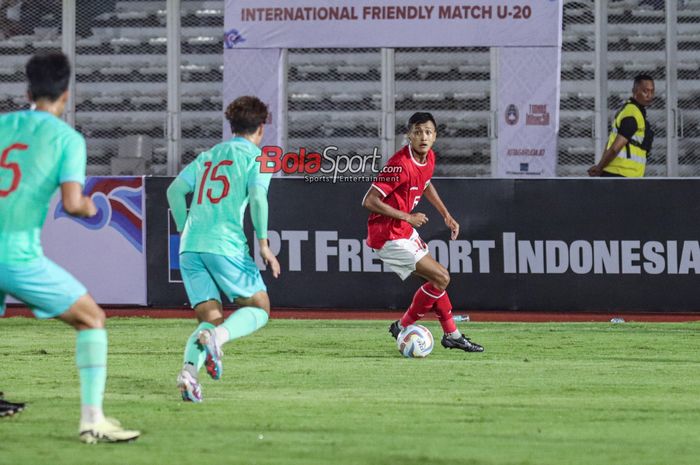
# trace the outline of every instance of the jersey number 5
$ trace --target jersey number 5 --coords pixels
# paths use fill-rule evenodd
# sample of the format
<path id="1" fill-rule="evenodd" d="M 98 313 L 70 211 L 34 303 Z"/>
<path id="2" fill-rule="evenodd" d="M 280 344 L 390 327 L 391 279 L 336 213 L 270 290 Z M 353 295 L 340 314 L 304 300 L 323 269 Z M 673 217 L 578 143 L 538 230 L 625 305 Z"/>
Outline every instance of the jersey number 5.
<path id="1" fill-rule="evenodd" d="M 11 171 L 12 175 L 10 187 L 7 189 L 0 189 L 0 197 L 6 197 L 15 190 L 16 190 L 21 179 L 21 171 L 18 163 L 8 162 L 7 159 L 11 151 L 16 150 L 27 150 L 28 146 L 20 143 L 16 143 L 11 145 L 3 150 L 0 156 L 0 169 L 6 169 Z"/>
<path id="2" fill-rule="evenodd" d="M 233 165 L 233 160 L 224 160 L 220 162 L 212 169 L 212 162 L 205 162 L 205 170 L 201 180 L 197 203 L 200 204 L 202 203 L 205 185 L 208 180 L 214 182 L 219 182 L 223 184 L 223 188 L 219 197 L 214 197 L 213 192 L 211 188 L 207 189 L 206 194 L 211 203 L 216 204 L 218 203 L 229 194 L 230 187 L 230 183 L 228 179 L 225 175 L 218 175 L 217 172 L 220 166 L 229 166 Z"/>

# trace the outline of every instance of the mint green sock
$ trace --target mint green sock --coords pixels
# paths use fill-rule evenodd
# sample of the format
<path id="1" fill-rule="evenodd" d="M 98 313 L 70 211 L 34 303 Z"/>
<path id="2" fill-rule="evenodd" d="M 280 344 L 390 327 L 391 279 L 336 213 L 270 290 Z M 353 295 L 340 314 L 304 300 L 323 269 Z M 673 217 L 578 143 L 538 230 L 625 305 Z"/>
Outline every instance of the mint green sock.
<path id="1" fill-rule="evenodd" d="M 76 363 L 79 370 L 79 374 L 81 387 L 81 405 L 88 405 L 102 408 L 106 379 L 107 343 L 107 332 L 103 329 L 90 329 L 78 331 L 76 342 Z"/>
<path id="2" fill-rule="evenodd" d="M 203 330 L 208 329 L 214 329 L 216 325 L 206 322 L 201 322 L 198 326 L 193 333 L 192 333 L 187 341 L 184 354 L 184 363 L 186 367 L 189 364 L 195 368 L 195 374 L 200 370 L 204 363 L 206 356 L 206 354 L 198 342 L 199 333 Z"/>
<path id="3" fill-rule="evenodd" d="M 268 315 L 263 309 L 255 307 L 242 307 L 235 312 L 224 321 L 216 330 L 216 335 L 218 343 L 222 345 L 231 340 L 234 340 L 248 335 L 256 331 L 267 324 L 268 320 Z"/>

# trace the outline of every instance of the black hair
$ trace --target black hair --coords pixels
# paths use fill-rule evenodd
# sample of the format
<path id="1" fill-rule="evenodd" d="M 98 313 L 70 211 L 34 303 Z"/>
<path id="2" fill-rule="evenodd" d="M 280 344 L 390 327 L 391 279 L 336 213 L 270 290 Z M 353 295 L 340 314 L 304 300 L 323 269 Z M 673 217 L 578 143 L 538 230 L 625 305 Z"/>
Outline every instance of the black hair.
<path id="1" fill-rule="evenodd" d="M 236 99 L 228 105 L 225 114 L 226 118 L 229 122 L 233 133 L 242 135 L 246 135 L 254 133 L 260 125 L 265 123 L 268 118 L 268 106 L 255 96 L 243 96 Z"/>
<path id="2" fill-rule="evenodd" d="M 66 55 L 60 52 L 50 52 L 37 54 L 30 58 L 26 65 L 26 74 L 28 82 L 28 91 L 30 99 L 34 101 L 45 98 L 53 102 L 57 100 L 68 88 L 71 75 L 71 70 L 69 61 Z"/>
<path id="3" fill-rule="evenodd" d="M 432 114 L 428 112 L 416 112 L 409 118 L 408 123 L 408 132 L 412 129 L 414 125 L 423 124 L 429 121 L 433 123 L 434 126 L 437 130 L 437 124 Z"/>
<path id="4" fill-rule="evenodd" d="M 639 74 L 634 77 L 634 81 L 633 88 L 634 89 L 643 81 L 649 81 L 653 82 L 654 80 L 652 76 L 648 74 Z"/>

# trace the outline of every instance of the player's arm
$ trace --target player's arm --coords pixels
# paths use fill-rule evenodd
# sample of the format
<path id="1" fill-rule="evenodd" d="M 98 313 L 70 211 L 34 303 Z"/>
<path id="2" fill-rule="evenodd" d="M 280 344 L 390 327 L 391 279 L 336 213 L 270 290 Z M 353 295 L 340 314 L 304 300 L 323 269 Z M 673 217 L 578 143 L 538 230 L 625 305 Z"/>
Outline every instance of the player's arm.
<path id="1" fill-rule="evenodd" d="M 280 274 L 280 266 L 276 257 L 270 248 L 267 236 L 268 226 L 268 212 L 267 189 L 264 185 L 254 184 L 249 187 L 249 199 L 251 219 L 259 242 L 260 255 L 266 265 L 270 266 L 272 271 L 273 277 L 277 278 Z"/>
<path id="2" fill-rule="evenodd" d="M 97 214 L 97 209 L 94 203 L 90 197 L 83 195 L 83 187 L 85 183 L 85 178 L 87 158 L 85 139 L 76 132 L 66 132 L 61 140 L 62 144 L 62 151 L 58 174 L 58 182 L 60 186 L 63 207 L 66 212 L 73 216 L 86 217 L 90 217 Z"/>
<path id="3" fill-rule="evenodd" d="M 167 198 L 170 209 L 176 225 L 177 231 L 181 232 L 183 231 L 187 215 L 186 195 L 192 191 L 192 187 L 184 180 L 178 176 L 173 181 L 167 189 Z"/>
<path id="4" fill-rule="evenodd" d="M 363 207 L 374 213 L 380 214 L 391 218 L 407 222 L 417 228 L 428 222 L 428 219 L 426 215 L 422 213 L 407 213 L 392 207 L 383 201 L 384 195 L 375 186 L 371 186 L 364 198 L 362 203 Z"/>
<path id="5" fill-rule="evenodd" d="M 63 207 L 66 212 L 73 216 L 86 217 L 93 217 L 97 212 L 96 206 L 90 197 L 83 195 L 82 191 L 83 187 L 81 183 L 69 181 L 61 183 L 61 191 Z"/>
<path id="6" fill-rule="evenodd" d="M 443 218 L 446 225 L 451 231 L 451 239 L 455 240 L 459 234 L 460 226 L 456 220 L 451 215 L 438 194 L 438 193 L 431 181 L 424 191 L 425 198 L 435 207 Z"/>

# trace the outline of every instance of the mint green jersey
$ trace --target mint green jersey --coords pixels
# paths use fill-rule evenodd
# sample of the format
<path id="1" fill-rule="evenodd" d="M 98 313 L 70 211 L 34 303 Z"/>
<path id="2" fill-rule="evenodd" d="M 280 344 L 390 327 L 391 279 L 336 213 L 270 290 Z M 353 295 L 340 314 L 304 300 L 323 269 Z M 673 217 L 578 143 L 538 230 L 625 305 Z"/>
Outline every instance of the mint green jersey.
<path id="1" fill-rule="evenodd" d="M 67 182 L 77 182 L 84 185 L 86 165 L 86 147 L 84 138 L 66 123 L 52 114 L 41 111 L 22 111 L 0 115 L 0 264 L 20 264 L 42 257 L 43 253 L 40 241 L 41 230 L 47 215 L 50 201 L 60 184 Z"/>
<path id="2" fill-rule="evenodd" d="M 253 143 L 242 137 L 236 137 L 219 144 L 202 153 L 177 176 L 189 185 L 193 195 L 181 239 L 179 252 L 202 252 L 230 256 L 238 256 L 249 251 L 243 227 L 244 215 L 249 199 L 249 189 L 253 187 L 268 189 L 272 173 L 261 173 L 260 162 L 255 159 L 261 154 L 261 150 Z"/>

